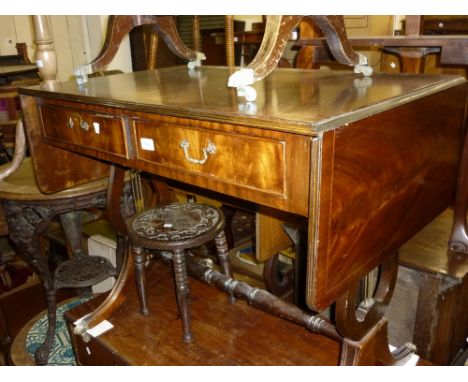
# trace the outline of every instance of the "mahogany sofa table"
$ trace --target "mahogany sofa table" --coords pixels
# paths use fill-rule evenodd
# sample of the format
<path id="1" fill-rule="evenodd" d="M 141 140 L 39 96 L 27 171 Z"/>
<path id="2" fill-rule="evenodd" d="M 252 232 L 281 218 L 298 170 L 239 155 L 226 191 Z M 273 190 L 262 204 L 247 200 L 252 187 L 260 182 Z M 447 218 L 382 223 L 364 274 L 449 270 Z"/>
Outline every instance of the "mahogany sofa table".
<path id="1" fill-rule="evenodd" d="M 392 354 L 387 349 L 387 322 L 383 315 L 392 295 L 398 266 L 397 249 L 448 206 L 453 197 L 464 131 L 463 120 L 466 95 L 465 81 L 461 76 L 376 74 L 366 78 L 347 72 L 278 69 L 254 85 L 258 95 L 255 103 L 244 102 L 227 84 L 230 68 L 203 66 L 194 70 L 176 67 L 90 79 L 83 88 L 72 82 L 20 89 L 29 139 L 38 139 L 38 131 L 44 135 L 44 142 L 51 145 L 47 157 L 54 157 L 54 147 L 118 165 L 146 171 L 157 176 L 266 206 L 305 220 L 308 227 L 305 295 L 308 309 L 317 312 L 335 304 L 332 323 L 266 295 L 256 291 L 222 278 L 219 273 L 197 269 L 200 278 L 230 293 L 256 306 L 341 342 L 340 364 L 391 364 L 408 353 L 410 346 L 404 346 Z M 129 288 L 134 288 L 131 258 L 127 256 L 116 286 L 104 304 L 80 324 L 84 330 L 106 319 L 112 321 L 112 313 L 124 301 Z M 380 264 L 381 278 L 373 298 L 361 305 L 355 296 L 360 279 Z M 51 185 L 46 174 L 37 181 L 51 193 L 84 180 L 82 172 Z M 108 197 L 108 204 L 118 202 Z"/>

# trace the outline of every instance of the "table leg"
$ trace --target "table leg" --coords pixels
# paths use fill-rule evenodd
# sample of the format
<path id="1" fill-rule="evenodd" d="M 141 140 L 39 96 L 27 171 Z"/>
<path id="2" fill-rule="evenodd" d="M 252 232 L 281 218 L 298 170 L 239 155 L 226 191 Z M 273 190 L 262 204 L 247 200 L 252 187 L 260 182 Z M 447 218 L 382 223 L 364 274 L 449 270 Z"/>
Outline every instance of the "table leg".
<path id="1" fill-rule="evenodd" d="M 306 273 L 304 270 L 308 268 L 306 264 L 307 258 L 307 230 L 304 226 L 285 223 L 282 227 L 294 244 L 295 251 L 294 268 L 294 300 L 296 305 L 303 308 L 306 308 L 306 299 L 305 295 L 306 285 Z"/>
<path id="2" fill-rule="evenodd" d="M 90 338 L 87 330 L 95 326 L 105 320 L 109 320 L 115 310 L 124 303 L 128 294 L 129 288 L 135 288 L 134 265 L 127 240 L 122 237 L 118 237 L 117 242 L 117 256 L 122 256 L 122 267 L 118 277 L 114 286 L 105 299 L 95 310 L 80 318 L 79 323 L 75 324 L 74 333 L 81 336 L 86 343 Z"/>
<path id="3" fill-rule="evenodd" d="M 65 219 L 71 226 L 66 227 L 65 232 L 67 239 L 75 243 L 72 246 L 77 255 L 81 253 L 81 249 L 77 243 L 77 234 L 81 227 L 79 219 L 73 216 L 78 210 L 93 207 L 103 207 L 104 196 L 102 192 L 69 198 L 28 202 L 9 200 L 3 201 L 3 206 L 9 229 L 9 236 L 18 255 L 32 267 L 40 279 L 45 293 L 47 305 L 48 329 L 44 343 L 35 351 L 35 359 L 38 366 L 47 364 L 49 355 L 54 339 L 56 324 L 56 292 L 60 287 L 55 277 L 50 273 L 47 257 L 42 254 L 39 239 L 46 231 L 53 217 L 63 214 Z M 71 234 L 70 239 L 67 234 Z"/>
<path id="4" fill-rule="evenodd" d="M 466 254 L 468 254 L 468 234 L 466 226 L 466 216 L 468 205 L 468 133 L 465 137 L 462 155 L 459 170 L 455 200 L 453 225 L 448 244 L 450 250 Z"/>
<path id="5" fill-rule="evenodd" d="M 40 279 L 47 299 L 47 305 L 48 329 L 44 343 L 35 351 L 35 360 L 38 365 L 43 365 L 47 364 L 50 351 L 52 345 L 55 332 L 56 320 L 56 293 L 52 275 L 49 270 L 47 258 L 41 254 L 39 242 L 39 237 L 45 230 L 53 216 L 48 208 L 36 206 L 26 205 L 17 202 L 9 201 L 4 201 L 3 204 L 5 214 L 9 228 L 9 236 L 13 244 L 18 255 L 26 261 L 34 270 Z"/>
<path id="6" fill-rule="evenodd" d="M 122 259 L 120 272 L 114 286 L 107 296 L 105 300 L 93 311 L 81 318 L 74 330 L 75 334 L 81 335 L 85 341 L 89 341 L 88 329 L 93 327 L 103 321 L 108 319 L 112 314 L 126 299 L 128 288 L 135 288 L 134 263 L 130 252 L 129 243 L 127 239 L 127 227 L 122 215 L 122 210 L 128 213 L 129 207 L 125 205 L 132 200 L 124 195 L 125 171 L 122 167 L 112 166 L 111 169 L 106 199 L 106 215 L 113 228 L 117 234 L 117 259 Z"/>
<path id="7" fill-rule="evenodd" d="M 343 16 L 320 16 L 314 15 L 312 16 L 308 16 L 320 29 L 323 33 L 327 41 L 328 46 L 335 59 L 342 64 L 350 66 L 354 66 L 360 64 L 360 56 L 351 46 L 348 40 L 346 33 Z"/>
<path id="8" fill-rule="evenodd" d="M 161 35 L 173 53 L 178 56 L 189 61 L 201 60 L 206 58 L 203 53 L 194 51 L 185 46 L 178 33 L 174 20 L 172 16 L 164 16 L 150 15 L 138 16 L 134 15 L 128 16 L 118 15 L 120 16 L 110 16 L 108 22 L 105 41 L 103 47 L 97 57 L 88 64 L 83 65 L 74 70 L 78 74 L 90 74 L 98 71 L 111 62 L 115 56 L 124 37 L 135 27 L 143 25 L 152 25 Z"/>
<path id="9" fill-rule="evenodd" d="M 161 37 L 163 38 L 167 45 L 170 50 L 177 56 L 188 61 L 203 60 L 207 57 L 201 52 L 197 52 L 188 48 L 181 39 L 176 26 L 173 16 L 157 16 L 157 22 L 155 27 L 160 33 Z"/>
<path id="10" fill-rule="evenodd" d="M 236 87 L 249 85 L 264 78 L 275 69 L 285 49 L 290 33 L 303 16 L 283 16 L 275 15 L 273 16 L 268 16 L 265 27 L 264 37 L 257 53 L 255 57 L 247 67 L 231 75 L 228 82 L 228 86 Z M 248 80 L 244 79 L 242 73 L 246 73 L 246 71 L 252 71 Z"/>
<path id="11" fill-rule="evenodd" d="M 391 353 L 388 347 L 388 339 L 387 320 L 384 315 L 392 296 L 396 281 L 398 269 L 398 257 L 395 253 L 387 259 L 381 266 L 381 273 L 378 285 L 373 298 L 365 304 L 357 304 L 356 298 L 359 282 L 336 301 L 335 316 L 337 330 L 344 338 L 342 346 L 340 365 L 393 365 L 401 362 L 415 350 L 414 344 L 407 343 L 399 347 Z"/>
<path id="12" fill-rule="evenodd" d="M 123 39 L 135 26 L 142 25 L 134 16 L 109 16 L 108 24 L 107 28 L 105 41 L 103 47 L 97 57 L 89 64 L 91 68 L 90 73 L 98 71 L 106 65 L 110 63 L 116 54 Z"/>
<path id="13" fill-rule="evenodd" d="M 271 73 L 276 67 L 280 59 L 283 54 L 291 32 L 303 17 L 309 17 L 321 30 L 324 34 L 331 51 L 336 60 L 343 64 L 350 66 L 355 66 L 355 70 L 359 67 L 364 67 L 367 63 L 365 56 L 354 51 L 347 38 L 344 25 L 344 21 L 342 16 L 282 16 L 276 15 L 267 17 L 264 36 L 260 47 L 255 57 L 247 67 L 231 75 L 228 82 L 228 86 L 233 87 L 238 87 L 247 86 L 261 80 Z M 371 71 L 365 71 L 366 75 L 370 75 Z M 364 72 L 361 68 L 359 71 Z"/>

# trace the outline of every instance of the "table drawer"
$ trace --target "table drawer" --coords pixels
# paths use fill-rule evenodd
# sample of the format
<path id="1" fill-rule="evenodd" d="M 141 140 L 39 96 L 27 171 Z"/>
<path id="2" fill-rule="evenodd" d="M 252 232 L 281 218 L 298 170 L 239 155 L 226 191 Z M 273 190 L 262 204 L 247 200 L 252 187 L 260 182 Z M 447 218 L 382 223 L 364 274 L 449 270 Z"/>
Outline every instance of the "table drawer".
<path id="1" fill-rule="evenodd" d="M 126 158 L 129 158 L 129 153 L 125 128 L 124 118 L 78 109 L 65 109 L 49 104 L 41 105 L 41 112 L 43 123 L 44 133 L 46 137 L 75 144 L 79 146 L 97 150 L 106 153 Z"/>
<path id="2" fill-rule="evenodd" d="M 136 154 L 137 158 L 180 173 L 204 177 L 232 185 L 251 189 L 284 198 L 286 194 L 286 142 L 279 137 L 277 139 L 270 137 L 260 137 L 217 131 L 213 131 L 166 123 L 159 123 L 152 121 L 138 121 L 134 122 L 137 141 L 137 147 Z"/>

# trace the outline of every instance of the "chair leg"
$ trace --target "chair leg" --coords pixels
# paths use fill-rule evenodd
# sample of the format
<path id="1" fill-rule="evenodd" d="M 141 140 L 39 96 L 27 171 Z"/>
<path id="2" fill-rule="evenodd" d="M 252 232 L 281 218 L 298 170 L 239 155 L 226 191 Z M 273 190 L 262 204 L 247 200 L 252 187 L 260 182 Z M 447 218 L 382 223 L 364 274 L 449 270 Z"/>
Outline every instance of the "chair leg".
<path id="1" fill-rule="evenodd" d="M 138 293 L 139 297 L 140 307 L 140 313 L 143 315 L 148 315 L 149 311 L 146 290 L 146 285 L 145 262 L 145 252 L 143 248 L 134 246 L 132 248 L 132 254 L 134 262 L 135 270 L 135 279 Z"/>
<path id="2" fill-rule="evenodd" d="M 53 278 L 48 267 L 47 258 L 41 251 L 39 243 L 39 238 L 44 232 L 53 217 L 53 209 L 40 206 L 33 203 L 29 204 L 16 201 L 3 201 L 2 203 L 9 230 L 9 237 L 13 244 L 15 249 L 19 256 L 28 262 L 37 274 L 42 284 L 43 289 L 46 295 L 48 325 L 46 337 L 43 343 L 36 349 L 34 357 L 37 365 L 46 365 L 48 361 L 49 356 L 54 340 L 56 321 L 56 290 Z"/>
<path id="3" fill-rule="evenodd" d="M 232 270 L 228 252 L 227 240 L 224 231 L 222 231 L 215 237 L 215 243 L 220 264 L 225 275 L 233 278 Z M 234 296 L 230 295 L 229 300 L 231 303 L 235 302 Z"/>
<path id="4" fill-rule="evenodd" d="M 189 295 L 189 288 L 187 274 L 185 254 L 184 249 L 177 249 L 173 251 L 173 264 L 175 279 L 177 300 L 183 327 L 183 338 L 185 343 L 191 342 L 192 338 L 191 327 L 191 317 Z"/>

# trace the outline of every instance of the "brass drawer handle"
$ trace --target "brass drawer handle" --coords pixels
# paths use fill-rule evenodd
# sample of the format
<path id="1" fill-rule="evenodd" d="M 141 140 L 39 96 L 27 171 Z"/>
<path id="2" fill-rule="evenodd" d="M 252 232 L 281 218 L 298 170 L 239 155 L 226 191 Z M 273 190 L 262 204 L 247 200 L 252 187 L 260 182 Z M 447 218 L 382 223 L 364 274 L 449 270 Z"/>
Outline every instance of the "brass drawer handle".
<path id="1" fill-rule="evenodd" d="M 72 119 L 71 115 L 66 123 L 67 127 L 69 128 L 73 128 L 74 126 L 73 117 Z"/>
<path id="2" fill-rule="evenodd" d="M 184 139 L 180 142 L 179 146 L 183 149 L 185 157 L 189 162 L 197 164 L 203 164 L 207 161 L 208 157 L 209 154 L 213 154 L 212 155 L 216 153 L 216 147 L 212 142 L 208 141 L 208 145 L 204 148 L 202 149 L 203 155 L 203 159 L 197 159 L 191 158 L 188 152 L 190 145 L 189 141 L 185 139 Z"/>
<path id="3" fill-rule="evenodd" d="M 89 129 L 89 123 L 88 125 L 87 121 L 83 120 L 80 121 L 80 126 L 84 131 L 88 131 Z"/>
<path id="4" fill-rule="evenodd" d="M 89 125 L 87 121 L 83 119 L 82 119 L 81 115 L 75 112 L 69 116 L 69 117 L 66 123 L 66 127 L 73 129 L 76 122 L 80 127 L 82 130 L 87 131 L 89 130 Z"/>

